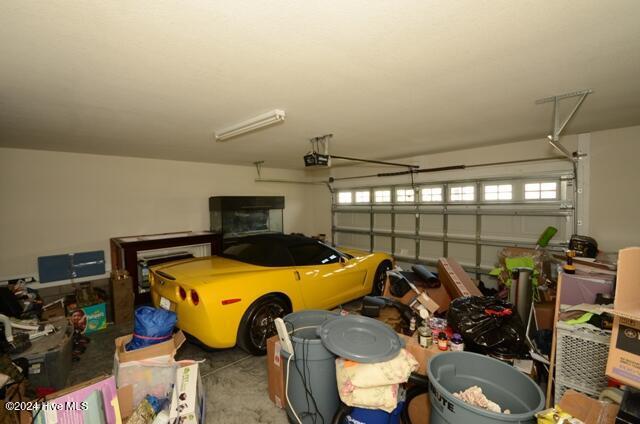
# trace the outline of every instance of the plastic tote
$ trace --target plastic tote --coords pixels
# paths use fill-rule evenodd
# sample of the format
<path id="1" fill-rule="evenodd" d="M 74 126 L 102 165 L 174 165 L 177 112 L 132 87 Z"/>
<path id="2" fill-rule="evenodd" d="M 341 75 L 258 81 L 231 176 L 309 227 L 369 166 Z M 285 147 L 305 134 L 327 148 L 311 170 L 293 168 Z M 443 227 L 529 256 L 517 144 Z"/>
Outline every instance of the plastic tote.
<path id="1" fill-rule="evenodd" d="M 545 398 L 541 390 L 535 382 L 513 367 L 495 359 L 470 352 L 451 352 L 433 357 L 428 364 L 428 371 L 430 382 L 431 424 L 481 424 L 504 423 L 536 423 L 534 414 L 544 408 Z M 467 404 L 453 396 L 453 393 L 465 390 L 472 386 L 479 386 L 488 399 L 500 405 L 502 409 L 509 409 L 512 414 L 501 414 L 492 412 Z"/>
<path id="2" fill-rule="evenodd" d="M 398 405 L 391 413 L 381 410 L 368 409 L 355 407 L 345 418 L 342 424 L 362 423 L 363 424 L 400 424 L 401 413 L 404 406 L 404 402 L 399 402 Z"/>
<path id="3" fill-rule="evenodd" d="M 284 319 L 294 350 L 294 356 L 289 363 L 289 375 L 287 375 L 287 363 L 290 355 L 285 351 L 281 351 L 285 373 L 285 380 L 288 384 L 287 396 L 296 413 L 303 423 L 331 422 L 340 404 L 336 380 L 335 355 L 326 349 L 317 333 L 318 328 L 326 322 L 337 318 L 341 315 L 328 311 L 314 310 L 306 310 L 286 315 Z M 296 422 L 288 402 L 285 409 L 291 421 Z"/>

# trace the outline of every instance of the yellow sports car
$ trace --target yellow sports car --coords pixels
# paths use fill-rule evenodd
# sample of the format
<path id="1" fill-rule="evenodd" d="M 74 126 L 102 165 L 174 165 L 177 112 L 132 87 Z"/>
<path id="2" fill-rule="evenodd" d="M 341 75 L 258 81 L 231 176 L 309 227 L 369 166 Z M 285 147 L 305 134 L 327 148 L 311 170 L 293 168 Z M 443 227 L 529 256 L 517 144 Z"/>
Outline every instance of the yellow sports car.
<path id="1" fill-rule="evenodd" d="M 386 254 L 334 249 L 316 240 L 300 236 L 276 234 L 266 234 L 240 238 L 225 249 L 222 255 L 174 262 L 153 267 L 150 273 L 152 301 L 155 306 L 175 311 L 179 328 L 206 346 L 213 348 L 228 348 L 237 345 L 252 354 L 265 354 L 266 340 L 276 333 L 273 320 L 290 312 L 305 309 L 328 309 L 368 294 L 381 294 L 388 269 L 392 267 L 392 257 Z"/>

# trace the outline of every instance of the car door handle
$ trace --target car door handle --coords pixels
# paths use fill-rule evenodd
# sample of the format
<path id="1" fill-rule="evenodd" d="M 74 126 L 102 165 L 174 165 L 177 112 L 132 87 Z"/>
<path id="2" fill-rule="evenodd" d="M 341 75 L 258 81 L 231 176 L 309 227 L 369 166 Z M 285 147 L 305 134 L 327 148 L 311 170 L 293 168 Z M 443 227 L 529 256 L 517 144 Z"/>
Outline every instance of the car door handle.
<path id="1" fill-rule="evenodd" d="M 294 275 L 297 281 L 298 280 L 299 282 L 300 278 L 301 280 L 300 275 L 298 271 L 294 271 Z"/>

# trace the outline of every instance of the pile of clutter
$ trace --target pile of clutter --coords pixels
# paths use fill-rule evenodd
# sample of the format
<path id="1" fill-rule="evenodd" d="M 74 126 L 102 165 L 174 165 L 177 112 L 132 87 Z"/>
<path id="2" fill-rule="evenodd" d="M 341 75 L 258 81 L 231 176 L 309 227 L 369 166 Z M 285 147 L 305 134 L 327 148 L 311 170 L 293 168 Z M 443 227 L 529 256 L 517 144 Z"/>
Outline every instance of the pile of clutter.
<path id="1" fill-rule="evenodd" d="M 87 402 L 87 409 L 47 411 L 43 409 L 15 412 L 13 416 L 7 416 L 6 420 L 20 420 L 41 424 L 49 424 L 57 422 L 99 422 L 109 424 L 123 422 L 131 424 L 164 424 L 176 422 L 196 424 L 204 422 L 205 412 L 205 402 L 198 362 L 189 360 L 175 361 L 175 354 L 186 339 L 181 331 L 175 332 L 176 316 L 174 312 L 144 306 L 135 310 L 134 333 L 116 338 L 113 375 L 104 375 L 63 390 L 51 390 L 27 393 L 24 387 L 12 389 L 6 396 L 6 400 L 38 399 L 44 401 L 53 401 L 58 404 Z M 9 361 L 11 366 L 6 366 L 4 359 L 0 361 L 0 383 L 25 382 L 28 375 L 24 372 L 29 366 L 28 361 Z M 2 407 L 0 418 L 4 419 L 2 413 L 8 413 Z M 71 337 L 70 325 L 66 336 Z M 22 367 L 17 367 L 12 364 L 17 363 Z M 66 324 L 68 319 L 62 319 Z"/>
<path id="2" fill-rule="evenodd" d="M 26 319 L 37 317 L 40 313 L 44 304 L 37 291 L 27 287 L 28 282 L 26 279 L 10 280 L 6 287 L 0 287 L 0 312 L 6 315 L 14 317 L 20 317 Z"/>
<path id="3" fill-rule="evenodd" d="M 185 341 L 185 335 L 180 331 L 173 333 L 177 319 L 175 313 L 167 310 L 143 306 L 136 309 L 133 334 L 117 338 L 115 342 L 114 371 L 115 382 L 118 392 L 120 412 L 127 424 L 165 424 L 169 422 L 192 423 L 194 424 L 204 422 L 205 410 L 204 394 L 199 372 L 199 363 L 191 360 L 175 361 L 175 354 Z"/>
<path id="4" fill-rule="evenodd" d="M 331 422 L 341 403 L 350 407 L 349 416 L 353 422 L 368 422 L 363 418 L 375 415 L 386 417 L 399 415 L 403 405 L 404 395 L 401 386 L 418 367 L 418 362 L 402 345 L 400 336 L 380 321 L 357 315 L 325 311 L 308 310 L 289 314 L 277 324 L 278 336 L 269 340 L 267 345 L 271 396 L 281 407 L 285 408 L 292 422 Z"/>
<path id="5" fill-rule="evenodd" d="M 474 352 L 492 363 L 501 361 L 495 372 L 521 374 L 513 365 L 520 359 L 528 356 L 525 327 L 513 305 L 497 296 L 485 296 L 454 259 L 439 260 L 437 276 L 422 266 L 413 266 L 411 272 L 397 268 L 389 271 L 384 293 L 380 296 L 365 296 L 359 310 L 341 311 L 339 316 L 313 311 L 296 312 L 284 318 L 284 333 L 268 342 L 269 394 L 275 404 L 287 410 L 290 420 L 294 422 L 324 418 L 325 423 L 342 406 L 347 422 L 393 422 L 402 414 L 407 414 L 405 400 L 406 389 L 418 385 L 421 393 L 427 395 L 426 377 L 430 360 L 448 352 Z M 471 407 L 501 414 L 511 414 L 514 405 L 499 405 L 510 397 L 505 395 L 497 399 L 487 398 L 478 385 L 470 384 L 448 394 L 451 402 L 463 402 Z M 534 392 L 530 400 L 532 410 L 544 403 L 544 395 L 531 379 L 523 376 L 521 380 L 514 378 L 523 389 Z M 422 409 L 411 408 L 410 417 L 413 423 L 429 423 L 429 414 L 426 401 Z M 471 354 L 464 360 L 484 362 Z M 319 365 L 319 357 L 325 358 L 331 365 Z M 382 355 L 383 347 L 393 354 Z M 516 415 L 524 413 L 520 404 Z M 291 346 L 287 347 L 286 337 L 291 339 Z M 321 371 L 309 374 L 308 369 Z M 305 320 L 298 317 L 308 315 Z M 294 355 L 287 353 L 293 349 Z"/>
<path id="6" fill-rule="evenodd" d="M 90 342 L 90 335 L 107 328 L 107 292 L 89 282 L 73 284 L 72 294 L 60 297 L 48 303 L 43 300 L 39 291 L 28 286 L 35 281 L 32 277 L 8 281 L 6 287 L 0 287 L 0 354 L 12 361 L 24 360 L 25 384 L 29 383 L 31 391 L 41 396 L 52 393 L 64 387 L 73 361 L 80 361 Z M 128 280 L 123 280 L 122 291 L 127 292 L 131 295 L 131 301 L 127 306 L 132 309 L 126 322 L 132 321 L 133 309 L 131 286 L 131 279 L 127 276 Z M 114 312 L 114 321 L 122 316 Z"/>

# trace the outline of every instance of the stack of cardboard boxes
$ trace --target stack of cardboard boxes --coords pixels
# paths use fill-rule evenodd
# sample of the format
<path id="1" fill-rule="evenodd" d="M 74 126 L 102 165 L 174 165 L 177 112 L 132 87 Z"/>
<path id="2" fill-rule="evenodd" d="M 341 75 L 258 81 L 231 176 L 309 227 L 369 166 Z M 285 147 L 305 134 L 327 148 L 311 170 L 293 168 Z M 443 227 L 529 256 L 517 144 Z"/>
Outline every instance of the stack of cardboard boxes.
<path id="1" fill-rule="evenodd" d="M 619 250 L 617 281 L 613 314 L 615 315 L 606 372 L 608 376 L 622 383 L 640 389 L 640 246 Z"/>
<path id="2" fill-rule="evenodd" d="M 127 421 L 133 414 L 138 404 L 149 394 L 161 398 L 168 396 L 169 400 L 168 422 L 178 422 L 186 424 L 194 424 L 205 422 L 205 396 L 200 375 L 198 362 L 185 360 L 176 362 L 173 357 L 186 339 L 182 331 L 177 331 L 169 341 L 132 351 L 125 351 L 124 346 L 133 338 L 131 334 L 117 338 L 115 342 L 114 376 L 104 375 L 48 395 L 44 399 L 53 405 L 35 412 L 26 411 L 19 416 L 20 424 L 61 424 L 94 423 L 116 424 Z"/>

